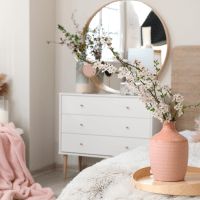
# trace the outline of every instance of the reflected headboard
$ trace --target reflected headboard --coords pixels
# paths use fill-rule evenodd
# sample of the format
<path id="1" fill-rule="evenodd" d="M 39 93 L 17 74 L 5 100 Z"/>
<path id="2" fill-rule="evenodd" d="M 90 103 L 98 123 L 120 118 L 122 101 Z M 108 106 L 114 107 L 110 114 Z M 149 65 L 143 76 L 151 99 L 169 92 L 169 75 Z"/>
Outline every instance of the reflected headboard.
<path id="1" fill-rule="evenodd" d="M 173 52 L 172 71 L 172 91 L 180 93 L 184 95 L 186 104 L 191 104 L 195 103 L 200 102 L 200 46 L 181 46 L 174 48 Z M 182 130 L 186 129 L 193 130 L 195 129 L 195 123 L 194 121 L 196 117 L 200 115 L 200 109 L 197 111 L 187 111 L 184 116 L 179 119 L 177 123 L 177 128 L 178 130 Z"/>

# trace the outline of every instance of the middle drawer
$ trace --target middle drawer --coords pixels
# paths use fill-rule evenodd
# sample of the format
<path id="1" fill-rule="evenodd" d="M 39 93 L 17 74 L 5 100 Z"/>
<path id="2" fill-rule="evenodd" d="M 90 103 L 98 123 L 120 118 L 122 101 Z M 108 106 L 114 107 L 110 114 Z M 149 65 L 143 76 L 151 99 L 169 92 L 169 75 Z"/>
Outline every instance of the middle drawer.
<path id="1" fill-rule="evenodd" d="M 62 118 L 61 123 L 61 132 L 64 133 L 68 133 L 96 135 L 100 135 L 126 137 L 150 138 L 152 134 L 150 131 L 151 129 L 151 119 L 142 119 L 130 118 L 110 117 L 92 116 L 74 115 L 70 115 L 64 114 L 60 117 Z"/>

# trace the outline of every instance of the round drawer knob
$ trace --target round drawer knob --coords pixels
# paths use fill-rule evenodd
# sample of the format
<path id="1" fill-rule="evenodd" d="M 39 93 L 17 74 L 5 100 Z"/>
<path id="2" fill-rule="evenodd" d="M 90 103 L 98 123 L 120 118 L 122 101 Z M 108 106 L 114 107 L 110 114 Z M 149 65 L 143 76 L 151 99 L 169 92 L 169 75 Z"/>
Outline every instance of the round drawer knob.
<path id="1" fill-rule="evenodd" d="M 126 130 L 130 130 L 130 127 L 128 126 L 126 126 Z"/>
<path id="2" fill-rule="evenodd" d="M 130 110 L 130 107 L 128 106 L 125 107 L 127 108 L 125 109 Z"/>
<path id="3" fill-rule="evenodd" d="M 84 144 L 82 143 L 80 143 L 80 146 L 84 146 Z"/>
<path id="4" fill-rule="evenodd" d="M 80 126 L 83 127 L 85 125 L 82 123 L 80 123 Z"/>
<path id="5" fill-rule="evenodd" d="M 127 146 L 126 145 L 125 149 L 129 150 L 129 147 Z"/>
<path id="6" fill-rule="evenodd" d="M 84 108 L 84 105 L 82 104 L 79 105 L 81 106 L 79 107 Z"/>

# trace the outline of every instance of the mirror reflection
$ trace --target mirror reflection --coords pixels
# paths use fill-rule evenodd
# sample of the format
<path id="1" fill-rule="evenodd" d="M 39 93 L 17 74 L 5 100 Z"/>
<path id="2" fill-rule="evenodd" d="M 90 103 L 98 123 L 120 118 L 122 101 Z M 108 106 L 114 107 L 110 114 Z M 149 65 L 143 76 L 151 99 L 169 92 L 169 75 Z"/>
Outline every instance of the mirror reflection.
<path id="1" fill-rule="evenodd" d="M 150 7 L 141 2 L 135 1 L 119 1 L 108 4 L 97 12 L 88 24 L 89 29 L 94 29 L 97 27 L 102 27 L 104 31 L 112 37 L 113 41 L 113 46 L 123 57 L 131 62 L 136 59 L 141 61 L 146 67 L 153 68 L 154 62 L 156 59 L 159 63 L 160 69 L 163 64 L 166 58 L 167 51 L 167 47 L 166 34 L 164 27 L 160 19 Z M 102 60 L 109 61 L 113 61 L 113 57 L 111 52 L 105 47 L 102 51 Z"/>

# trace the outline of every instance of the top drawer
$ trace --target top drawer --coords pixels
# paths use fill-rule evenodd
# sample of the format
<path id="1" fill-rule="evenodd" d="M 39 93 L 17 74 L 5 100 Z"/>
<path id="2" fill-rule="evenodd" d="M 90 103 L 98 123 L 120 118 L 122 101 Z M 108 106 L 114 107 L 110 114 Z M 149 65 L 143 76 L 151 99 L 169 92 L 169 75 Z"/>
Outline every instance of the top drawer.
<path id="1" fill-rule="evenodd" d="M 84 95 L 78 96 L 80 95 L 68 95 L 61 95 L 61 106 L 60 110 L 62 114 L 71 114 L 92 115 L 113 116 L 127 117 L 148 118 L 150 117 L 150 114 L 146 109 L 143 103 L 137 98 L 133 97 L 134 98 L 126 97 L 116 97 L 107 95 L 109 96 L 107 97 L 98 95 L 94 96 L 89 96 L 82 94 Z"/>

